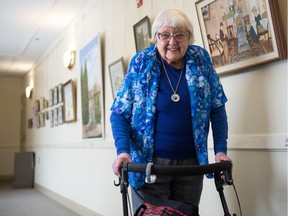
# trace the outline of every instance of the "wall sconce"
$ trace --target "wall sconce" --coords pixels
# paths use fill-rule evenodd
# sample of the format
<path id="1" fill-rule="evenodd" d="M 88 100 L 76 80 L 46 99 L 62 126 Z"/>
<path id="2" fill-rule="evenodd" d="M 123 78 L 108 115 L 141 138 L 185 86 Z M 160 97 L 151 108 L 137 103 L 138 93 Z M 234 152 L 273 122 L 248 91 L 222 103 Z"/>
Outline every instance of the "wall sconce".
<path id="1" fill-rule="evenodd" d="M 26 98 L 31 98 L 32 96 L 32 92 L 33 88 L 31 86 L 27 86 L 25 91 L 26 93 Z"/>
<path id="2" fill-rule="evenodd" d="M 76 58 L 76 51 L 72 51 L 68 50 L 70 51 L 66 51 L 63 56 L 63 62 L 65 67 L 69 69 L 72 69 L 73 65 L 74 66 Z"/>

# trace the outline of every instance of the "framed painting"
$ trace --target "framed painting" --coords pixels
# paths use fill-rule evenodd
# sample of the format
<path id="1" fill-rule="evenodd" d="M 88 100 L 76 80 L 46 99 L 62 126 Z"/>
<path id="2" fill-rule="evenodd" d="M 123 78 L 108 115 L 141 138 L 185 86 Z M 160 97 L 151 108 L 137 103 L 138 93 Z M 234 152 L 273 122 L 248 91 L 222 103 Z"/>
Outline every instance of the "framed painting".
<path id="1" fill-rule="evenodd" d="M 58 100 L 59 104 L 61 102 L 63 102 L 63 97 L 62 96 L 63 92 L 62 94 L 63 90 L 63 86 L 64 85 L 60 84 L 58 86 Z"/>
<path id="2" fill-rule="evenodd" d="M 64 103 L 63 101 L 64 113 L 64 121 L 67 123 L 76 121 L 76 102 L 75 85 L 72 79 L 63 84 L 63 97 Z M 55 116 L 54 117 L 54 125 L 58 125 L 58 112 L 58 108 L 55 108 L 55 113 L 56 112 L 57 109 L 57 116 Z M 57 124 L 55 124 L 55 121 L 57 121 Z M 54 112 L 54 116 L 55 114 Z"/>
<path id="3" fill-rule="evenodd" d="M 50 126 L 50 127 L 54 127 L 54 121 L 53 110 L 50 110 L 49 112 Z"/>
<path id="4" fill-rule="evenodd" d="M 113 62 L 108 66 L 109 68 L 110 79 L 112 88 L 112 93 L 114 99 L 116 96 L 116 94 L 123 80 L 125 74 L 124 63 L 123 57 L 120 58 Z"/>
<path id="5" fill-rule="evenodd" d="M 53 122 L 54 126 L 58 126 L 58 108 L 54 108 L 53 111 L 53 118 L 54 118 Z"/>
<path id="6" fill-rule="evenodd" d="M 36 100 L 34 105 L 36 113 L 40 112 L 40 100 L 38 100 L 40 99 Z"/>
<path id="7" fill-rule="evenodd" d="M 58 86 L 56 86 L 55 88 L 54 86 L 53 93 L 53 104 L 56 105 L 58 104 Z"/>
<path id="8" fill-rule="evenodd" d="M 54 99 L 53 98 L 54 94 L 54 90 L 52 89 L 50 89 L 49 92 L 49 106 L 52 107 L 54 103 Z"/>
<path id="9" fill-rule="evenodd" d="M 101 47 L 100 33 L 95 37 L 80 50 L 80 68 L 81 76 L 80 74 L 81 90 L 82 118 L 82 135 L 83 139 L 93 138 L 98 139 L 104 139 L 104 101 L 103 96 L 104 94 L 102 72 Z"/>
<path id="10" fill-rule="evenodd" d="M 62 105 L 58 107 L 58 125 L 62 125 L 64 121 L 63 120 L 63 106 Z"/>
<path id="11" fill-rule="evenodd" d="M 148 47 L 151 46 L 150 40 L 151 36 L 151 32 L 150 19 L 148 16 L 145 16 L 145 17 L 135 24 L 133 27 L 136 50 L 138 52 L 143 49 Z"/>
<path id="12" fill-rule="evenodd" d="M 209 51 L 212 61 L 217 73 L 221 74 L 238 71 L 245 68 L 272 61 L 287 58 L 287 53 L 286 42 L 283 33 L 283 27 L 279 13 L 277 0 L 202 0 L 196 2 L 196 7 L 199 20 L 204 47 Z"/>

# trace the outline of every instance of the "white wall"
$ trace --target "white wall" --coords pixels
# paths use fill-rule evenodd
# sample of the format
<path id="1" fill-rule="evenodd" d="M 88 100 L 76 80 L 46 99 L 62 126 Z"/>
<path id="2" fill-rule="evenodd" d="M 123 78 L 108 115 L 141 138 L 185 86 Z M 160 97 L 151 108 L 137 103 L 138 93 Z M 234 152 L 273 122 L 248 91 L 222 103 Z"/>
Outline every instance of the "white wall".
<path id="1" fill-rule="evenodd" d="M 32 80 L 35 86 L 32 100 L 26 102 L 27 118 L 31 118 L 31 110 L 35 100 L 41 97 L 49 98 L 49 89 L 72 78 L 76 82 L 77 92 L 77 122 L 51 128 L 48 121 L 45 127 L 38 129 L 26 129 L 26 149 L 36 151 L 36 184 L 56 194 L 77 203 L 81 206 L 105 216 L 121 216 L 122 208 L 120 189 L 113 186 L 113 181 L 118 179 L 112 174 L 111 165 L 116 155 L 114 149 L 109 120 L 110 113 L 109 109 L 113 101 L 108 70 L 108 65 L 123 55 L 127 67 L 130 58 L 135 54 L 135 48 L 133 32 L 133 25 L 148 14 L 152 22 L 156 12 L 165 8 L 174 7 L 185 11 L 194 23 L 196 40 L 196 44 L 202 44 L 200 30 L 197 19 L 194 1 L 188 0 L 146 0 L 141 8 L 136 9 L 136 1 L 126 0 L 101 0 L 90 2 L 85 9 L 75 20 L 67 30 L 43 56 L 42 61 L 26 76 L 23 87 Z M 284 141 L 287 135 L 287 61 L 279 61 L 248 69 L 241 73 L 221 77 L 222 82 L 229 100 L 227 107 L 229 122 L 229 153 L 234 163 L 234 179 L 241 200 L 243 215 L 256 216 L 287 215 L 287 148 Z M 80 49 L 88 43 L 100 31 L 102 43 L 103 72 L 105 91 L 105 140 L 82 140 L 80 88 L 80 68 L 78 59 L 73 69 L 69 71 L 63 67 L 62 56 L 71 43 L 76 49 L 78 55 Z M 213 181 L 205 180 L 205 186 L 201 203 L 201 215 L 221 215 L 221 204 L 216 192 Z M 239 213 L 237 204 L 231 187 L 226 187 L 227 197 L 231 211 Z M 280 0 L 282 12 L 287 6 L 286 0 Z M 212 150 L 211 153 L 211 162 L 213 162 Z M 85 210 L 77 209 L 80 213 Z M 286 17 L 284 22 L 287 27 Z"/>

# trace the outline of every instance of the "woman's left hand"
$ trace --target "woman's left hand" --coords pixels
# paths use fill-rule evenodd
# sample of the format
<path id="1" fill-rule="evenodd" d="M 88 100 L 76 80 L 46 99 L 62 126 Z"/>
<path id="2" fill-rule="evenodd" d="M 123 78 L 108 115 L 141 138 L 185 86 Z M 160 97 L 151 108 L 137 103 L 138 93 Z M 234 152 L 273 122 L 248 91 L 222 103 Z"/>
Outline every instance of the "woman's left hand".
<path id="1" fill-rule="evenodd" d="M 225 153 L 221 152 L 220 152 L 216 154 L 215 157 L 215 162 L 217 163 L 223 161 L 229 161 L 227 160 L 231 161 L 231 160 Z"/>

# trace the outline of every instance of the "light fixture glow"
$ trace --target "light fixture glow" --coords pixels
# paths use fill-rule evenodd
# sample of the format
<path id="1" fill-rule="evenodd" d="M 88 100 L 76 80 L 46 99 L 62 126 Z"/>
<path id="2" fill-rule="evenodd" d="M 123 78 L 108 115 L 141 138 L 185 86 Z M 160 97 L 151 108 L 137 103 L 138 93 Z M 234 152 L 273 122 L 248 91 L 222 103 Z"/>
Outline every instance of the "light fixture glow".
<path id="1" fill-rule="evenodd" d="M 32 94 L 32 87 L 28 86 L 27 85 L 25 92 L 26 92 L 26 96 L 27 98 L 31 98 Z"/>
<path id="2" fill-rule="evenodd" d="M 66 51 L 63 56 L 63 62 L 65 67 L 69 69 L 72 69 L 73 65 L 74 67 L 76 56 L 76 51 Z"/>

